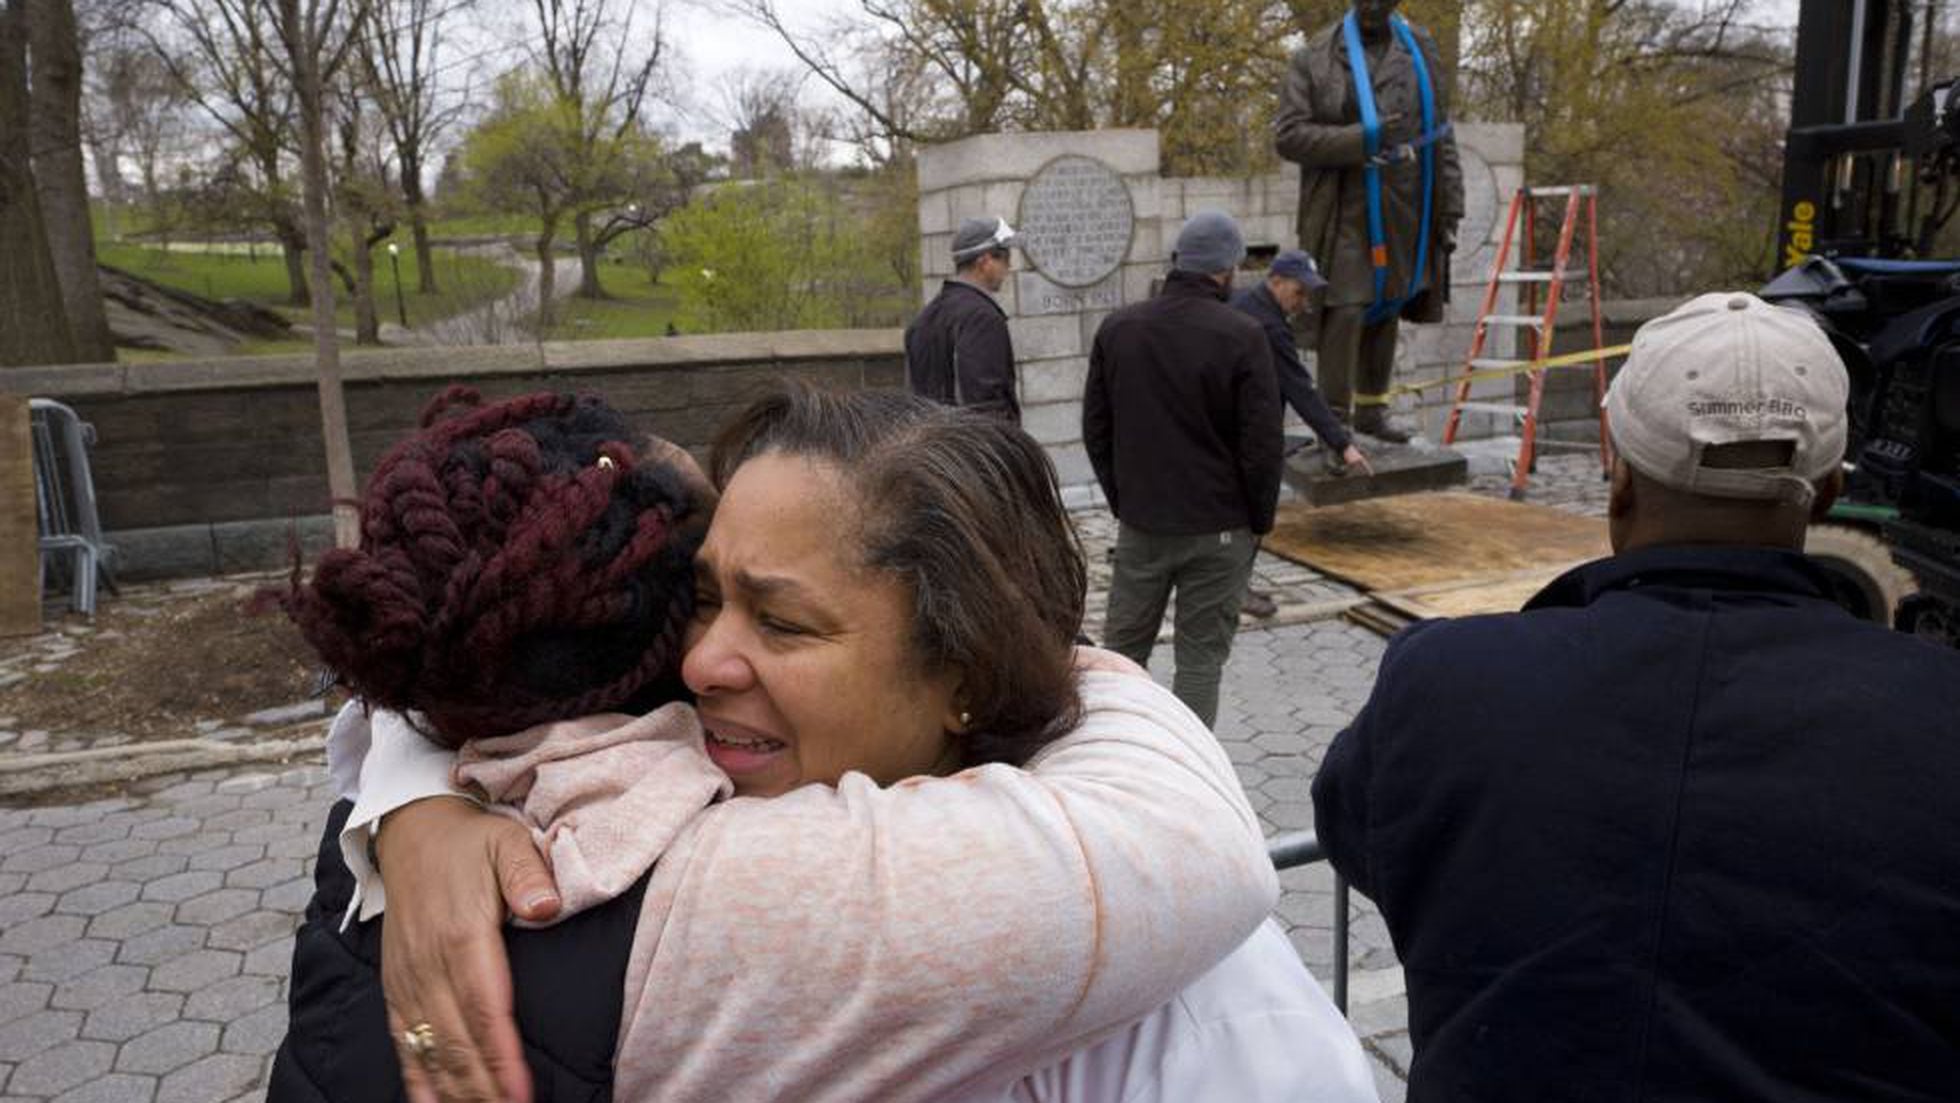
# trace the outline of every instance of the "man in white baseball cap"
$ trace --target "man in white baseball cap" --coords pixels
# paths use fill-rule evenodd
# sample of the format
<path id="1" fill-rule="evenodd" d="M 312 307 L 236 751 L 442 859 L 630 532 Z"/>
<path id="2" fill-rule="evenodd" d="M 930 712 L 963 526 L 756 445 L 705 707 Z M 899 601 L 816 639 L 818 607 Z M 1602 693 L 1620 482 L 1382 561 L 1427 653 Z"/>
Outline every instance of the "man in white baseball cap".
<path id="1" fill-rule="evenodd" d="M 1369 702 L 1328 750 L 1312 791 L 1318 835 L 1337 870 L 1378 903 L 1405 971 L 1413 1050 L 1408 1099 L 1949 1099 L 1960 1080 L 1960 938 L 1960 799 L 1960 653 L 1856 618 L 1832 602 L 1829 577 L 1801 553 L 1807 520 L 1826 511 L 1841 482 L 1847 377 L 1834 348 L 1811 318 L 1740 292 L 1702 296 L 1643 327 L 1605 402 L 1616 446 L 1608 524 L 1615 555 L 1571 570 L 1513 614 L 1420 622 L 1391 641 Z"/>
<path id="2" fill-rule="evenodd" d="M 1846 443 L 1848 382 L 1836 350 L 1810 317 L 1743 293 L 1705 294 L 1642 328 L 1605 401 L 1613 441 L 1630 471 L 1675 494 L 1696 498 L 1777 503 L 1820 515 L 1841 487 L 1841 465 Z M 1800 523 L 1808 518 L 1784 509 L 1785 520 Z"/>
<path id="3" fill-rule="evenodd" d="M 950 241 L 956 275 L 944 281 L 940 291 L 906 327 L 904 338 L 906 380 L 911 392 L 947 404 L 973 408 L 1019 425 L 1020 413 L 1016 391 L 1016 365 L 1006 315 L 996 299 L 1012 269 L 1011 250 L 1019 244 L 1018 235 L 1002 217 L 965 218 Z"/>

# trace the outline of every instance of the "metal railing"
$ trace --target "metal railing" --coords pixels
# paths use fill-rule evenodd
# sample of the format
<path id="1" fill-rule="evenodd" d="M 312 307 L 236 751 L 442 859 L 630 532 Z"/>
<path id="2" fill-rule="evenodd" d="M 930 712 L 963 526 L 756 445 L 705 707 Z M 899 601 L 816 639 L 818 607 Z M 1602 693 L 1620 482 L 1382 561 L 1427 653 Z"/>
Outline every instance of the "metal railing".
<path id="1" fill-rule="evenodd" d="M 1349 885 L 1339 873 L 1334 873 L 1333 927 L 1334 950 L 1333 971 L 1333 1001 L 1345 1015 L 1348 1005 L 1349 940 Z M 1282 834 L 1267 840 L 1268 854 L 1276 869 L 1282 870 L 1310 864 L 1328 859 L 1326 851 L 1312 831 L 1299 831 Z"/>
<path id="2" fill-rule="evenodd" d="M 91 617 L 95 610 L 98 577 L 115 590 L 110 561 L 113 551 L 102 538 L 87 450 L 94 441 L 94 430 L 69 407 L 53 400 L 30 399 L 30 409 L 39 530 L 41 590 L 46 593 L 51 558 L 66 553 L 69 557 L 70 607 Z"/>

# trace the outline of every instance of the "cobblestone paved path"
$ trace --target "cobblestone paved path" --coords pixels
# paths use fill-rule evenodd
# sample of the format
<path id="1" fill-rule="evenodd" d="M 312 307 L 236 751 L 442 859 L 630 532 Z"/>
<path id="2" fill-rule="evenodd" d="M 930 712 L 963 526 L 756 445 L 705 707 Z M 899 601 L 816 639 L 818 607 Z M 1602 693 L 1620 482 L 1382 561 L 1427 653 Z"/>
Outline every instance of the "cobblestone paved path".
<path id="1" fill-rule="evenodd" d="M 332 795 L 322 766 L 250 766 L 157 778 L 135 784 L 123 799 L 0 809 L 0 1103 L 222 1103 L 261 1098 L 266 1067 L 285 1027 L 291 933 L 311 892 L 310 862 Z M 1295 565 L 1262 554 L 1257 570 L 1279 593 L 1282 613 L 1273 627 L 1255 623 L 1241 633 L 1224 677 L 1218 732 L 1270 834 L 1313 827 L 1309 783 L 1327 744 L 1366 700 L 1384 641 L 1337 618 L 1288 623 L 1288 612 L 1322 607 L 1352 592 Z M 1370 903 L 1354 895 L 1350 1016 L 1370 1055 L 1385 1102 L 1400 1103 L 1409 1055 L 1402 978 L 1385 929 Z M 1327 984 L 1332 969 L 1332 875 L 1324 864 L 1285 872 L 1278 914 L 1306 963 Z M 1596 468 L 1549 458 L 1539 480 L 1559 507 L 1594 512 L 1599 499 Z M 1093 563 L 1111 534 L 1108 520 L 1092 514 L 1082 518 Z M 1159 646 L 1152 672 L 1167 682 L 1169 646 Z"/>

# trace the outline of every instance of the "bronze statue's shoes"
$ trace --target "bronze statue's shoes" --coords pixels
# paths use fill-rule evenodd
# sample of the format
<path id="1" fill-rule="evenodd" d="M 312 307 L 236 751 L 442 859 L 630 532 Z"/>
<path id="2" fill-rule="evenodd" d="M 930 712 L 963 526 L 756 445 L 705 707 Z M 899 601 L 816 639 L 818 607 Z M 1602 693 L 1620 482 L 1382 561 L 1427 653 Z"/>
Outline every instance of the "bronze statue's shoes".
<path id="1" fill-rule="evenodd" d="M 1404 423 L 1389 415 L 1382 406 L 1359 407 L 1355 412 L 1353 424 L 1354 431 L 1388 443 L 1407 444 L 1414 434 Z"/>

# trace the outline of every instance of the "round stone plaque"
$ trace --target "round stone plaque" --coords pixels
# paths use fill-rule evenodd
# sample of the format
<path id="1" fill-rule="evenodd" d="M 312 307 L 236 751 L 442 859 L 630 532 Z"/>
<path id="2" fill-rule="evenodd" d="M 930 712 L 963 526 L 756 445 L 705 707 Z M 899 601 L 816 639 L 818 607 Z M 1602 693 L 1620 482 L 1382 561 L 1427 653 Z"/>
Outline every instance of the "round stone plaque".
<path id="1" fill-rule="evenodd" d="M 1058 285 L 1081 288 L 1099 282 L 1117 269 L 1128 253 L 1134 228 L 1134 209 L 1127 185 L 1113 169 L 1098 160 L 1080 155 L 1063 155 L 1048 162 L 1029 180 L 1021 195 L 1017 226 L 1023 252 L 1038 271 Z"/>

